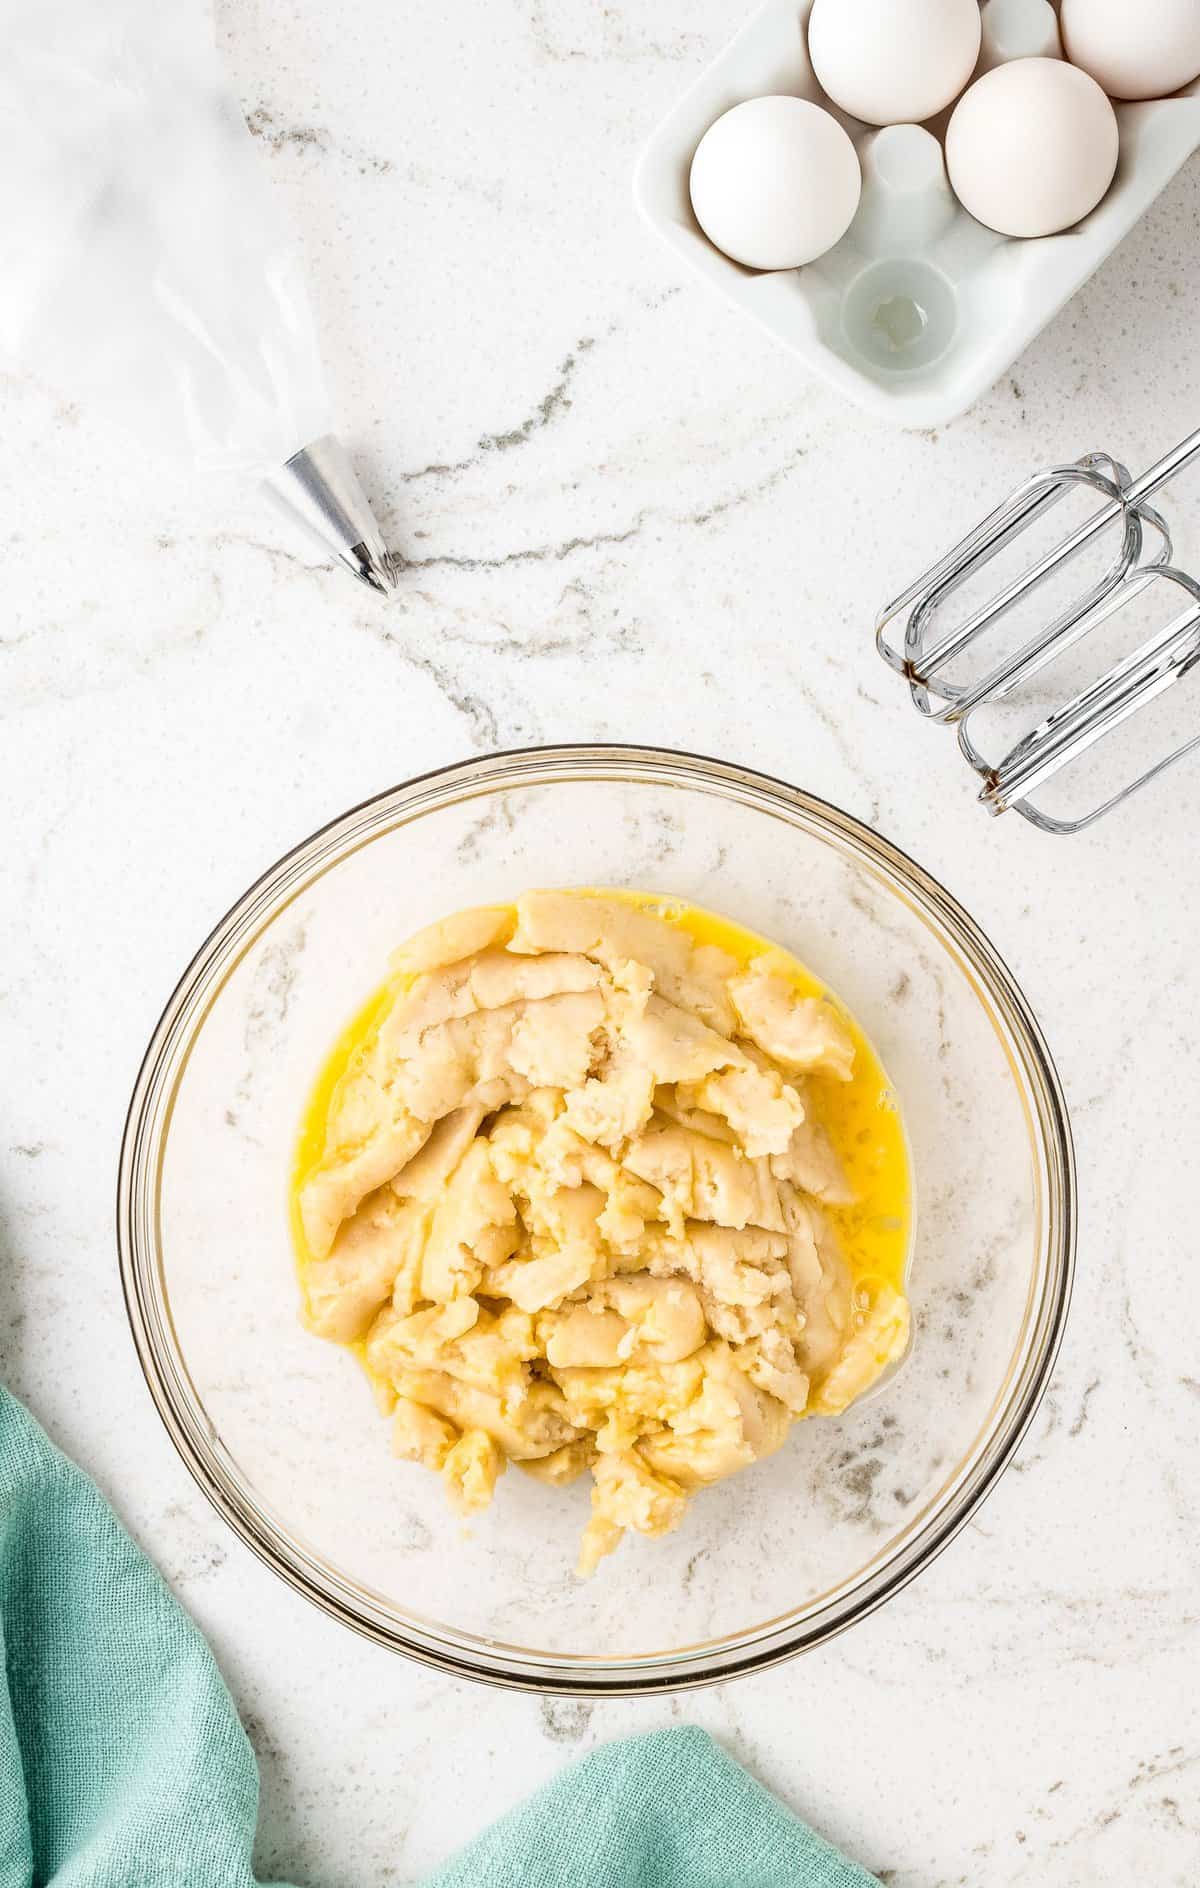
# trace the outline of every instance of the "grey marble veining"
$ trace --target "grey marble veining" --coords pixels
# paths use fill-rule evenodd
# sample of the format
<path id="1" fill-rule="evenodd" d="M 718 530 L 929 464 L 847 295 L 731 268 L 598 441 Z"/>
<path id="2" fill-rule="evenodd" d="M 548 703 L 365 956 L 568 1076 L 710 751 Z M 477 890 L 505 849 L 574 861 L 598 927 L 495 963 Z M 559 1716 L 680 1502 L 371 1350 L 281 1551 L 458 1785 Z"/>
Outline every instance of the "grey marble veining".
<path id="1" fill-rule="evenodd" d="M 1149 1873 L 1162 1885 L 1192 1883 L 1200 1839 L 1200 1712 L 1181 1678 L 1197 1658 L 1196 1259 L 1191 1124 L 1200 1112 L 1193 768 L 1084 839 L 1060 844 L 979 813 L 950 747 L 914 722 L 870 648 L 870 620 L 884 597 L 1037 463 L 1099 446 L 1148 462 L 1200 408 L 1194 337 L 1200 171 L 1192 164 L 1073 303 L 974 412 L 937 434 L 894 435 L 844 407 L 656 251 L 628 204 L 639 142 L 743 14 L 733 0 L 604 8 L 530 1 L 419 13 L 369 0 L 219 0 L 218 29 L 261 152 L 301 231 L 345 433 L 406 567 L 390 606 L 357 594 L 232 496 L 131 456 L 67 398 L 18 377 L 3 379 L 5 594 L 0 620 L 0 786 L 8 816 L 0 873 L 0 1373 L 102 1484 L 211 1638 L 252 1734 L 263 1770 L 261 1872 L 315 1885 L 409 1883 L 560 1763 L 613 1735 L 685 1719 L 704 1723 L 769 1786 L 896 1888 L 1071 1888 Z M 116 1143 L 141 1049 L 181 967 L 223 909 L 285 847 L 342 808 L 403 776 L 496 745 L 592 737 L 667 742 L 741 760 L 809 786 L 881 827 L 947 881 L 996 940 L 1043 1020 L 1075 1110 L 1083 1211 L 1077 1296 L 1057 1378 L 1015 1465 L 966 1533 L 915 1585 L 855 1631 L 799 1664 L 685 1699 L 587 1705 L 467 1689 L 359 1643 L 278 1584 L 211 1514 L 160 1431 L 125 1332 L 110 1225 Z M 256 1133 L 254 1065 L 286 1012 L 290 963 L 264 975 L 230 1132 Z M 1196 491 L 1179 488 L 1182 561 L 1200 568 Z"/>

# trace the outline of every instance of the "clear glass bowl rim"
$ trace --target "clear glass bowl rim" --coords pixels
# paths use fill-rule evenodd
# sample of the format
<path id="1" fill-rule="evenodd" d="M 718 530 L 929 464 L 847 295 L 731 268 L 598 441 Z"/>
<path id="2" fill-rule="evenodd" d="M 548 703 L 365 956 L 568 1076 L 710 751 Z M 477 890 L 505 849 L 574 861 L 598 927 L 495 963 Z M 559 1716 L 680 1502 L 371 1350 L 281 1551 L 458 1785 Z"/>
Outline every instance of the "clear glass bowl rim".
<path id="1" fill-rule="evenodd" d="M 119 1156 L 116 1225 L 122 1287 L 136 1352 L 155 1406 L 188 1470 L 217 1511 L 264 1563 L 317 1606 L 364 1636 L 446 1673 L 508 1688 L 575 1696 L 636 1695 L 719 1683 L 811 1650 L 875 1610 L 929 1565 L 975 1514 L 1018 1448 L 1049 1383 L 1065 1327 L 1073 1282 L 1077 1219 L 1075 1163 L 1070 1125 L 1060 1080 L 1042 1032 L 1020 988 L 985 934 L 942 884 L 894 844 L 826 800 L 762 772 L 691 752 L 628 744 L 566 744 L 497 751 L 415 776 L 340 814 L 287 852 L 238 899 L 204 941 L 172 992 L 147 1047 L 132 1093 Z M 194 1395 L 173 1338 L 161 1277 L 157 1197 L 173 1095 L 193 1041 L 232 967 L 302 886 L 396 823 L 481 794 L 588 779 L 653 783 L 720 793 L 834 841 L 932 924 L 989 998 L 1029 1094 L 1031 1138 L 1045 1194 L 1039 1267 L 1041 1290 L 1006 1400 L 962 1485 L 891 1563 L 839 1598 L 773 1628 L 673 1654 L 613 1661 L 536 1652 L 524 1660 L 511 1646 L 489 1658 L 487 1643 L 471 1635 L 398 1628 L 392 1615 L 295 1545 L 249 1497 L 223 1464 L 221 1441 Z"/>

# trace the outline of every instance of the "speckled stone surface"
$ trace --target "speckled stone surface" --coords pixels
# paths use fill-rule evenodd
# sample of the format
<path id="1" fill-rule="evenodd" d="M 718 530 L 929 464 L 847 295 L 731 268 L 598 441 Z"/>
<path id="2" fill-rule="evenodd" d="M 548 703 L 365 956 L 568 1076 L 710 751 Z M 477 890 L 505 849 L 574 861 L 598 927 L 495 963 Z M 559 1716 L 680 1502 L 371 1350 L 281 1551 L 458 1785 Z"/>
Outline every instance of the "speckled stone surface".
<path id="1" fill-rule="evenodd" d="M 261 151 L 302 230 L 345 430 L 406 569 L 388 606 L 299 558 L 273 520 L 127 453 L 82 411 L 22 378 L 3 382 L 4 601 L 0 619 L 0 786 L 7 815 L 0 899 L 0 1328 L 3 1377 L 93 1474 L 211 1637 L 263 1762 L 261 1871 L 318 1887 L 411 1882 L 566 1759 L 608 1737 L 686 1718 L 702 1723 L 788 1803 L 897 1888 L 1070 1888 L 1148 1873 L 1162 1885 L 1192 1882 L 1200 1827 L 1200 1717 L 1186 1675 L 1197 1635 L 1197 1257 L 1191 1124 L 1200 1112 L 1193 767 L 1087 837 L 1060 843 L 980 813 L 950 747 L 913 720 L 871 649 L 870 620 L 884 597 L 1035 464 L 1105 445 L 1136 465 L 1172 442 L 1200 412 L 1195 326 L 1200 168 L 1188 167 L 1087 288 L 977 409 L 935 436 L 891 433 L 842 406 L 654 248 L 628 206 L 637 147 L 685 83 L 739 23 L 741 7 L 512 3 L 437 11 L 334 0 L 221 0 L 219 30 Z M 227 1533 L 176 1460 L 138 1374 L 120 1300 L 111 1220 L 118 1133 L 141 1049 L 177 973 L 214 920 L 264 865 L 334 812 L 406 775 L 492 746 L 589 737 L 657 741 L 739 759 L 809 786 L 883 829 L 946 881 L 984 925 L 1025 986 L 1059 1060 L 1078 1132 L 1083 1226 L 1076 1303 L 1056 1382 L 1016 1463 L 974 1524 L 918 1583 L 841 1641 L 774 1673 L 669 1703 L 550 1702 L 462 1687 L 362 1644 L 286 1590 Z M 1200 568 L 1196 491 L 1180 493 L 1182 560 Z"/>

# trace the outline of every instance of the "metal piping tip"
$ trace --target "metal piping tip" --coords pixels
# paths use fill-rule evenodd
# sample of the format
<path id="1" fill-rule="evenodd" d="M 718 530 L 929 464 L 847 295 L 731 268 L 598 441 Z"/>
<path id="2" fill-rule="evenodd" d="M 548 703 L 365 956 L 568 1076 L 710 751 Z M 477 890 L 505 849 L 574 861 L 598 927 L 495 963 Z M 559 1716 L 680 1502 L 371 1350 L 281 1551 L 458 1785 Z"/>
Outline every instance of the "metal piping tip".
<path id="1" fill-rule="evenodd" d="M 381 595 L 389 594 L 397 584 L 397 566 L 384 541 L 371 507 L 339 438 L 328 433 L 298 451 L 262 482 L 271 499 L 323 552 Z"/>
<path id="2" fill-rule="evenodd" d="M 342 560 L 357 578 L 381 594 L 389 594 L 396 586 L 398 579 L 396 564 L 392 553 L 385 548 L 375 549 L 363 542 L 358 542 Z"/>

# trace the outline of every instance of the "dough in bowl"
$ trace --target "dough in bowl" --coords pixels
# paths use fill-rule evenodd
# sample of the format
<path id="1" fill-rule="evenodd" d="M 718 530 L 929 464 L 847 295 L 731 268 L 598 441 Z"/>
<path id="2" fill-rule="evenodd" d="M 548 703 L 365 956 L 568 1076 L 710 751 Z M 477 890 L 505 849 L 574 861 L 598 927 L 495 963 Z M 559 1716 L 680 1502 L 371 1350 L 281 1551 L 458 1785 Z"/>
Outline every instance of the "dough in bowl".
<path id="1" fill-rule="evenodd" d="M 458 1513 L 482 1510 L 509 1463 L 553 1486 L 592 1475 L 592 1508 L 578 1564 L 586 1574 L 631 1530 L 653 1537 L 677 1527 L 694 1492 L 779 1449 L 798 1417 L 840 1413 L 906 1349 L 910 1325 L 903 1281 L 910 1188 L 902 1125 L 882 1069 L 860 1030 L 795 960 L 734 926 L 668 900 L 635 893 L 530 892 L 509 905 L 462 912 L 420 933 L 395 955 L 393 976 L 336 1047 L 318 1083 L 301 1138 L 293 1206 L 306 1322 L 317 1335 L 357 1348 L 391 1417 L 395 1453 L 438 1472 Z"/>

